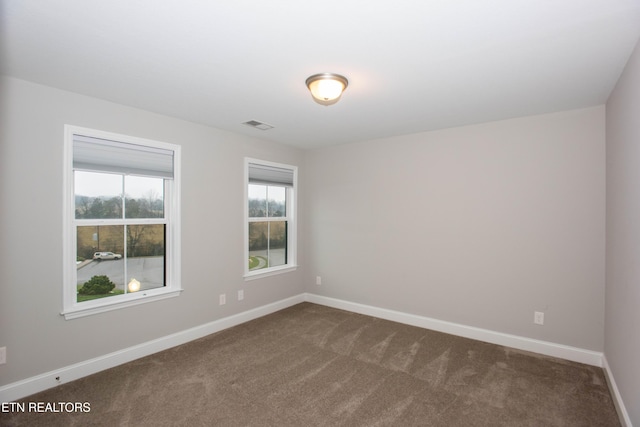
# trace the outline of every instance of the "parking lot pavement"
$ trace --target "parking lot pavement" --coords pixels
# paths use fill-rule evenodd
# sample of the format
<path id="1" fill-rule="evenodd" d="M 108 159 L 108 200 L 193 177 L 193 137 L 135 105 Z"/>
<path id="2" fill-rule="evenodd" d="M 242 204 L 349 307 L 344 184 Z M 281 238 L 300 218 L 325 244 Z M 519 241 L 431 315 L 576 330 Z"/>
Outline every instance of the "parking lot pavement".
<path id="1" fill-rule="evenodd" d="M 134 278 L 140 281 L 142 290 L 160 287 L 164 285 L 164 257 L 160 256 L 156 257 L 127 258 L 127 279 L 125 282 L 124 271 L 124 260 L 105 260 L 101 261 L 87 260 L 77 266 L 77 284 L 82 285 L 92 277 L 96 275 L 106 275 L 115 284 L 117 289 L 124 290 L 125 283 Z"/>

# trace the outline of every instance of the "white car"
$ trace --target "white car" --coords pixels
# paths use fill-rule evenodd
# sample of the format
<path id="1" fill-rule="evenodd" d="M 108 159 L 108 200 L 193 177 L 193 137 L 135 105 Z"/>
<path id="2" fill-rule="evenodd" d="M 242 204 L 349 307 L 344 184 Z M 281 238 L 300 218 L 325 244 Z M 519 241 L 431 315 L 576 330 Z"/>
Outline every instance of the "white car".
<path id="1" fill-rule="evenodd" d="M 94 261 L 95 260 L 104 260 L 121 259 L 123 255 L 110 252 L 95 252 L 93 256 Z"/>

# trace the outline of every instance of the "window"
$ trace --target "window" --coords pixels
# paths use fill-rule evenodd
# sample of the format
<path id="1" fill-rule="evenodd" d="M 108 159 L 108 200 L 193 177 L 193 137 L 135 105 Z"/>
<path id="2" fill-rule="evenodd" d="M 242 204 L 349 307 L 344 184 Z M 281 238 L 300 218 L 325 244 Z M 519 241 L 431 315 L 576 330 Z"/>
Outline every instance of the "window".
<path id="1" fill-rule="evenodd" d="M 246 159 L 245 165 L 246 187 L 245 205 L 246 211 L 245 246 L 245 278 L 249 279 L 292 270 L 296 268 L 296 222 L 295 224 L 297 167 L 251 159 Z"/>
<path id="2" fill-rule="evenodd" d="M 179 295 L 180 290 L 179 257 L 180 228 L 179 209 L 180 146 L 70 126 L 65 128 L 65 152 L 64 295 L 63 314 L 68 319 Z"/>

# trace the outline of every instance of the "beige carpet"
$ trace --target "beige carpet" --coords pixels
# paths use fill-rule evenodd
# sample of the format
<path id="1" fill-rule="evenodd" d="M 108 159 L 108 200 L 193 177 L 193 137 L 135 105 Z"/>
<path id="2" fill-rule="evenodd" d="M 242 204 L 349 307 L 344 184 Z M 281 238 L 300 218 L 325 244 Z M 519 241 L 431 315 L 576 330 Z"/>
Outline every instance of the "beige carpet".
<path id="1" fill-rule="evenodd" d="M 27 398 L 20 402 L 89 402 L 89 413 L 23 413 L 1 414 L 0 424 L 14 426 L 385 426 L 620 426 L 602 369 L 524 352 L 312 304 L 305 303 L 198 340 L 58 387 Z"/>

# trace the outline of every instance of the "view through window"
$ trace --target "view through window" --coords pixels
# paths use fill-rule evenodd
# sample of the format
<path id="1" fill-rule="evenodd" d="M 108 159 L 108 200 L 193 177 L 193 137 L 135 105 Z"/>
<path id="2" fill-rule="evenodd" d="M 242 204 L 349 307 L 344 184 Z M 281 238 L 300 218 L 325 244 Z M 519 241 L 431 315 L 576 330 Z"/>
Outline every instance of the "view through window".
<path id="1" fill-rule="evenodd" d="M 77 230 L 77 301 L 80 302 L 165 286 L 165 237 L 166 223 L 164 219 L 164 179 L 109 173 L 74 171 L 75 214 Z"/>
<path id="2" fill-rule="evenodd" d="M 287 227 L 286 204 L 286 187 L 254 184 L 249 184 L 249 243 L 249 271 L 287 264 Z"/>

